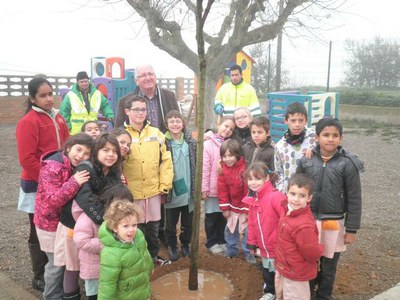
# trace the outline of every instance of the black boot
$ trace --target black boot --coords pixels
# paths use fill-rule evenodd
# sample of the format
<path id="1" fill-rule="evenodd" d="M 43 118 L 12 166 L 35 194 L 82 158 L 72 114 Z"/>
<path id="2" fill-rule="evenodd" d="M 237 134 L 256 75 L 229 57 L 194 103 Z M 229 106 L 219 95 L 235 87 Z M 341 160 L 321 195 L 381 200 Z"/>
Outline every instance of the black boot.
<path id="1" fill-rule="evenodd" d="M 79 289 L 74 292 L 70 293 L 63 293 L 63 300 L 80 300 L 81 298 L 80 291 Z"/>
<path id="2" fill-rule="evenodd" d="M 275 295 L 275 285 L 274 287 L 275 272 L 270 272 L 269 269 L 263 268 L 264 287 L 264 293 L 269 293 L 273 295 Z"/>
<path id="3" fill-rule="evenodd" d="M 43 292 L 45 283 L 44 278 L 44 268 L 48 261 L 47 257 L 45 253 L 46 252 L 41 251 L 39 243 L 37 243 L 33 244 L 29 243 L 29 249 L 34 276 L 32 280 L 32 287 Z"/>
<path id="4" fill-rule="evenodd" d="M 92 295 L 94 296 L 88 296 L 87 299 L 90 300 L 97 300 L 97 295 Z"/>

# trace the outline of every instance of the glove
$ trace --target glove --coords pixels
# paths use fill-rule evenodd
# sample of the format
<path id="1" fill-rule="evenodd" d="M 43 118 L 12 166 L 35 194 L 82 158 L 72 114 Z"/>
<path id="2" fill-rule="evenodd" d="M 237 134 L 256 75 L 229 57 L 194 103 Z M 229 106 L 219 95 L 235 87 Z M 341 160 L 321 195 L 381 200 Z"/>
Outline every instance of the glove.
<path id="1" fill-rule="evenodd" d="M 224 107 L 222 103 L 218 103 L 214 105 L 214 110 L 217 115 L 222 115 L 224 111 Z"/>

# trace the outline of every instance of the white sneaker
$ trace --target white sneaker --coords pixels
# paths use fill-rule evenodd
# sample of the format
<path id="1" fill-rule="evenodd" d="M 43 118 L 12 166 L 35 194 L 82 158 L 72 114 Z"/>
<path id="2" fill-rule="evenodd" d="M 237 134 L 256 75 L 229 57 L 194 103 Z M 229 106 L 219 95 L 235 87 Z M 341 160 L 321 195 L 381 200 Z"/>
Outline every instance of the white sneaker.
<path id="1" fill-rule="evenodd" d="M 225 253 L 227 249 L 227 244 L 219 244 L 219 245 L 223 250 Z"/>
<path id="2" fill-rule="evenodd" d="M 225 251 L 220 245 L 216 244 L 211 247 L 207 249 L 213 254 L 216 255 L 223 255 Z"/>
<path id="3" fill-rule="evenodd" d="M 274 297 L 276 296 L 270 293 L 267 293 L 263 295 L 259 300 L 275 300 L 276 297 Z"/>

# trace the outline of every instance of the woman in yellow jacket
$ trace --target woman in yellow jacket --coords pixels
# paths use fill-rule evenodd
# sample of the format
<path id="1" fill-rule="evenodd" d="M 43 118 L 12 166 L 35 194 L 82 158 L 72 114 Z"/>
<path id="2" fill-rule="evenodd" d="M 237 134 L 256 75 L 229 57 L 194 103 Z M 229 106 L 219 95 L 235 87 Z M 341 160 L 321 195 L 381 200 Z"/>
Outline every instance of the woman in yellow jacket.
<path id="1" fill-rule="evenodd" d="M 132 193 L 136 203 L 141 207 L 144 213 L 144 218 L 139 221 L 139 228 L 144 232 L 148 246 L 148 249 L 153 259 L 154 265 L 160 265 L 169 264 L 170 262 L 161 258 L 158 254 L 159 250 L 158 239 L 158 232 L 160 224 L 162 195 L 166 195 L 172 187 L 173 173 L 173 165 L 170 151 L 167 150 L 164 136 L 158 128 L 152 126 L 146 119 L 147 113 L 147 99 L 140 97 L 134 96 L 126 102 L 125 112 L 129 119 L 129 124 L 126 129 L 132 137 L 131 150 L 131 154 L 124 162 L 123 169 L 123 173 L 126 178 L 129 188 Z"/>

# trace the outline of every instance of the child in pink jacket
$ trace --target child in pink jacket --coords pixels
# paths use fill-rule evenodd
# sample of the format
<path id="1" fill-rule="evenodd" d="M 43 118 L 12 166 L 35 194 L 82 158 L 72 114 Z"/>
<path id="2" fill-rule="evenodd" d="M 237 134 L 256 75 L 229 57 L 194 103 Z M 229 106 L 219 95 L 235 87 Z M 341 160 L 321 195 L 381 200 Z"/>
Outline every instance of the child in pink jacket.
<path id="1" fill-rule="evenodd" d="M 271 300 L 275 299 L 275 285 L 274 281 L 275 273 L 275 263 L 274 261 L 278 227 L 280 217 L 284 214 L 284 208 L 282 203 L 287 197 L 277 190 L 273 184 L 279 177 L 274 173 L 262 162 L 257 162 L 248 167 L 246 172 L 246 176 L 248 184 L 248 188 L 252 191 L 252 196 L 244 197 L 243 202 L 249 205 L 248 224 L 248 234 L 247 247 L 253 255 L 258 247 L 262 259 L 264 283 L 263 291 L 266 294 L 260 299 Z"/>
<path id="2" fill-rule="evenodd" d="M 80 278 L 85 281 L 85 290 L 89 300 L 97 299 L 100 265 L 100 253 L 102 249 L 102 245 L 98 238 L 99 225 L 95 224 L 92 219 L 87 216 L 75 201 L 73 202 L 72 211 L 73 216 L 76 221 L 73 239 L 78 249 L 78 253 L 80 266 Z M 106 209 L 115 199 L 127 199 L 131 202 L 133 202 L 133 198 L 128 188 L 123 184 L 117 184 L 107 189 L 97 201 L 101 202 Z"/>
<path id="3" fill-rule="evenodd" d="M 206 246 L 212 254 L 218 254 L 222 255 L 226 250 L 226 245 L 224 237 L 224 232 L 226 224 L 226 221 L 219 208 L 218 194 L 217 190 L 218 172 L 218 165 L 221 158 L 220 155 L 220 148 L 224 140 L 232 135 L 235 124 L 232 117 L 222 117 L 217 128 L 217 133 L 212 133 L 209 139 L 204 142 L 203 163 L 202 186 L 202 199 L 205 200 L 205 228 L 207 239 Z"/>
<path id="4" fill-rule="evenodd" d="M 39 174 L 38 187 L 35 204 L 34 221 L 38 238 L 40 243 L 40 249 L 45 252 L 48 259 L 45 269 L 44 277 L 45 283 L 43 294 L 43 299 L 61 299 L 63 295 L 63 289 L 64 267 L 54 265 L 54 245 L 56 237 L 56 230 L 60 217 L 62 208 L 65 204 L 73 199 L 82 185 L 89 180 L 89 173 L 85 171 L 78 172 L 72 175 L 75 168 L 80 162 L 89 158 L 93 144 L 92 138 L 86 134 L 80 133 L 69 138 L 65 143 L 63 151 L 51 151 L 43 155 L 41 159 L 42 167 Z"/>

